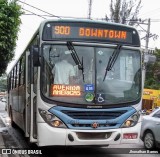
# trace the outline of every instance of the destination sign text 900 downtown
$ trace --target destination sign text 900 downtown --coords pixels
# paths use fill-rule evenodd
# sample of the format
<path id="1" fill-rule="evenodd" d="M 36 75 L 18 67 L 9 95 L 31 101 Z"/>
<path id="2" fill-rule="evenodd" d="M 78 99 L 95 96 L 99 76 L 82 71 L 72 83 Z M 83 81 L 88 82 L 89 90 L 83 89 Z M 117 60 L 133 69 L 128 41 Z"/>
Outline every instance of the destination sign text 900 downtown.
<path id="1" fill-rule="evenodd" d="M 85 38 L 95 40 L 93 39 L 102 40 L 110 40 L 121 41 L 130 43 L 131 41 L 131 33 L 124 30 L 105 29 L 100 28 L 84 27 L 65 26 L 63 25 L 57 25 L 52 27 L 52 38 Z"/>

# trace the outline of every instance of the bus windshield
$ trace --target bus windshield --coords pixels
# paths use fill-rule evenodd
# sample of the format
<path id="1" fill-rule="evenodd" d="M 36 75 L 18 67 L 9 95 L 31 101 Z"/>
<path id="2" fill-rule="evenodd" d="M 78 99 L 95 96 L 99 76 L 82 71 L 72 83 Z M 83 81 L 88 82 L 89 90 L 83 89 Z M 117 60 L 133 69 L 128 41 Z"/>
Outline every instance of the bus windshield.
<path id="1" fill-rule="evenodd" d="M 65 44 L 45 44 L 42 48 L 42 55 L 41 86 L 41 90 L 44 96 L 52 100 L 68 103 L 80 104 L 84 105 L 95 104 L 100 104 L 105 105 L 126 103 L 135 101 L 140 99 L 141 93 L 141 55 L 139 50 L 130 49 L 121 47 L 120 51 L 114 63 L 112 68 L 106 69 L 110 58 L 114 52 L 117 45 L 113 46 L 97 46 L 93 44 L 89 45 L 72 45 L 73 51 Z"/>

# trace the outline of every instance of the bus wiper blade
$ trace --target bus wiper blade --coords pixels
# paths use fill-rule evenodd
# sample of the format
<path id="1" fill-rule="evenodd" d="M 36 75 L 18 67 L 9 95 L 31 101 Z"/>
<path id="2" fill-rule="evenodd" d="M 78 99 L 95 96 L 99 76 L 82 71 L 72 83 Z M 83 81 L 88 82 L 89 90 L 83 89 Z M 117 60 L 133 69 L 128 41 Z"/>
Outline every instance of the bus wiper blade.
<path id="1" fill-rule="evenodd" d="M 113 67 L 119 55 L 122 45 L 118 44 L 120 45 L 117 45 L 117 46 L 113 53 L 110 57 L 106 68 L 105 74 L 103 80 L 104 81 L 107 75 L 107 72 L 111 70 Z"/>
<path id="2" fill-rule="evenodd" d="M 68 41 L 67 44 L 68 49 L 71 51 L 71 55 L 73 59 L 76 64 L 77 66 L 78 64 L 78 67 L 81 71 L 83 68 L 82 64 L 76 52 L 76 50 L 75 50 L 73 45 L 72 42 Z"/>
<path id="3" fill-rule="evenodd" d="M 82 71 L 83 81 L 84 83 L 84 74 L 83 61 L 83 55 L 82 58 Z"/>
<path id="4" fill-rule="evenodd" d="M 72 42 L 68 41 L 67 44 L 68 49 L 71 51 L 71 55 L 76 65 L 78 65 L 78 69 L 82 70 L 83 80 L 84 83 L 84 74 L 83 61 L 83 56 L 82 59 L 82 63 L 80 60 L 78 55 L 77 54 L 76 50 L 75 50 L 73 45 Z"/>

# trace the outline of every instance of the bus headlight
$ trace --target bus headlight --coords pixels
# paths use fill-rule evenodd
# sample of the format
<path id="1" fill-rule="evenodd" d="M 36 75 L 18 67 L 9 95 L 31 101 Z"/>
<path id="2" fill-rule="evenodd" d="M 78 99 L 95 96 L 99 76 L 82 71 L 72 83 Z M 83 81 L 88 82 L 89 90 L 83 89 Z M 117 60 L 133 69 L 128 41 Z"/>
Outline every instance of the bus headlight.
<path id="1" fill-rule="evenodd" d="M 137 111 L 135 114 L 131 116 L 122 124 L 121 128 L 126 128 L 135 126 L 138 122 L 140 115 Z"/>
<path id="2" fill-rule="evenodd" d="M 41 116 L 46 123 L 53 127 L 60 128 L 66 128 L 66 126 L 61 120 L 51 113 L 45 110 L 39 109 L 38 109 Z"/>

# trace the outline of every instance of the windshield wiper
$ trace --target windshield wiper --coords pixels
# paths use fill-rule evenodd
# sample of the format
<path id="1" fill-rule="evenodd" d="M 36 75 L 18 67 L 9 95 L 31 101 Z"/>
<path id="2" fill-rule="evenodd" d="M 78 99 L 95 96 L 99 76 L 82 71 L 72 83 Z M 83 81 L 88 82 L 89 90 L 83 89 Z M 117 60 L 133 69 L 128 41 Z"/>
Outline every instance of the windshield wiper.
<path id="1" fill-rule="evenodd" d="M 82 62 L 80 61 L 79 56 L 78 56 L 76 51 L 72 43 L 73 42 L 67 41 L 67 46 L 70 51 L 71 51 L 71 55 L 76 65 L 78 65 L 78 69 L 82 70 L 83 80 L 84 83 L 84 74 L 83 61 L 83 56 L 82 58 Z"/>
<path id="2" fill-rule="evenodd" d="M 105 74 L 103 80 L 104 81 L 107 75 L 107 72 L 111 70 L 113 67 L 119 55 L 122 45 L 118 44 L 120 45 L 117 45 L 117 46 L 113 53 L 110 57 L 106 68 Z"/>

